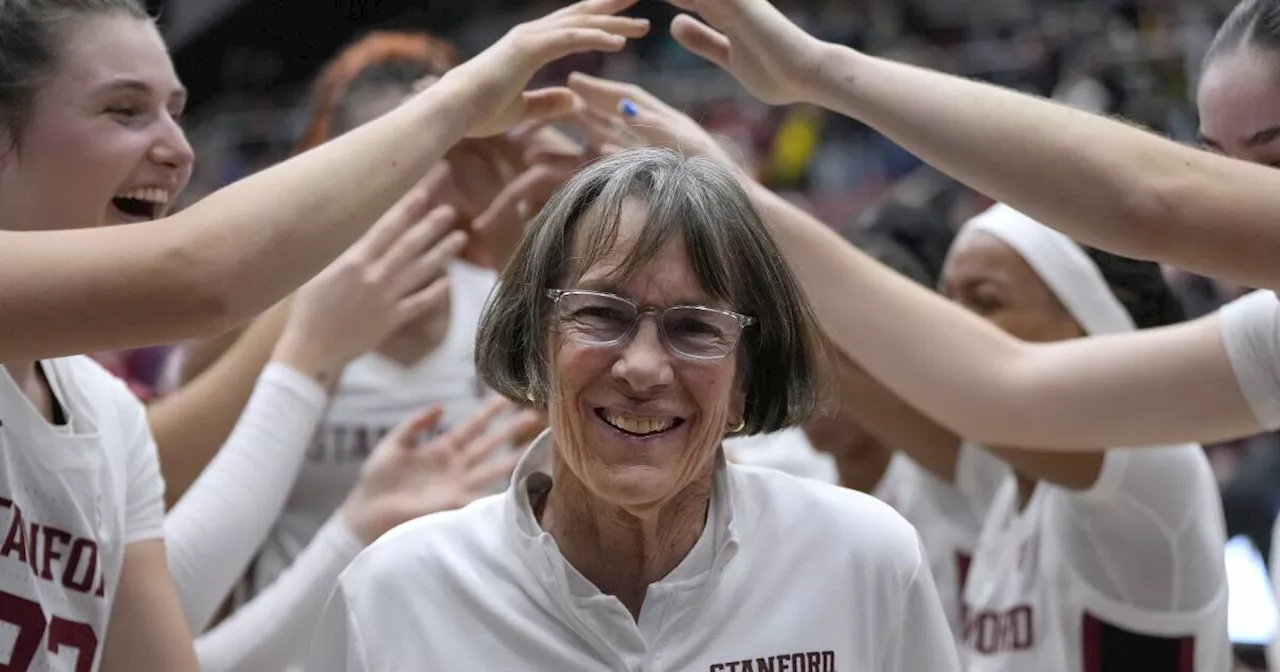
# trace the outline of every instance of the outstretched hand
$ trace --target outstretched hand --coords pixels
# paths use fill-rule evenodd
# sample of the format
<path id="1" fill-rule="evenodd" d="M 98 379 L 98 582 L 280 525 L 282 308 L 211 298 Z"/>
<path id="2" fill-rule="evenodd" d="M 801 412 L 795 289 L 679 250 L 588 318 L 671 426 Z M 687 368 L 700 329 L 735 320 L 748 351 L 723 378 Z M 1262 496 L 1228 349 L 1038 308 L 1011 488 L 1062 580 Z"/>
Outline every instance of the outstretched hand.
<path id="1" fill-rule="evenodd" d="M 688 156 L 701 156 L 712 160 L 732 170 L 741 170 L 740 163 L 708 132 L 698 122 L 636 85 L 599 78 L 574 72 L 569 78 L 569 88 L 579 97 L 581 108 L 578 118 L 592 142 L 603 147 L 630 147 L 647 145 L 671 149 Z M 622 112 L 626 103 L 627 113 Z"/>
<path id="2" fill-rule="evenodd" d="M 788 19 L 767 0 L 667 0 L 673 5 L 701 16 L 702 22 L 686 14 L 678 15 L 671 25 L 671 33 L 681 45 L 732 74 L 748 91 L 761 100 L 773 104 L 811 102 L 822 67 L 823 42 L 806 33 Z"/>
<path id="3" fill-rule="evenodd" d="M 520 456 L 517 451 L 498 453 L 499 449 L 527 436 L 541 424 L 541 418 L 536 413 L 525 411 L 503 418 L 498 417 L 514 406 L 506 399 L 494 399 L 474 415 L 444 434 L 422 444 L 423 435 L 438 424 L 443 414 L 442 407 L 434 406 L 404 422 L 382 439 L 362 466 L 359 479 L 339 511 L 350 529 L 366 543 L 371 543 L 391 528 L 420 516 L 460 508 L 479 498 L 487 495 L 509 478 Z"/>
<path id="4" fill-rule="evenodd" d="M 457 218 L 452 207 L 436 207 L 443 174 L 435 169 L 380 218 L 364 236 L 299 291 L 292 304 L 289 319 L 273 357 L 326 384 L 333 383 L 346 363 L 371 349 L 402 326 L 442 304 L 448 297 L 447 265 L 465 246 L 469 237 L 454 228 Z"/>
<path id="5" fill-rule="evenodd" d="M 482 241 L 492 267 L 501 269 L 515 252 L 526 232 L 527 226 L 550 199 L 555 190 L 563 183 L 585 162 L 596 157 L 584 148 L 573 150 L 550 148 L 534 148 L 526 156 L 527 168 L 503 187 L 490 204 L 473 222 L 473 230 L 476 238 Z"/>
<path id="6" fill-rule="evenodd" d="M 539 19 L 516 26 L 497 42 L 476 57 L 448 72 L 433 88 L 439 87 L 448 91 L 447 95 L 461 95 L 471 106 L 469 137 L 486 137 L 499 134 L 521 122 L 561 116 L 574 105 L 572 94 L 564 88 L 523 91 L 532 76 L 545 65 L 568 55 L 588 51 L 620 51 L 628 38 L 640 38 L 649 31 L 648 20 L 613 16 L 635 4 L 637 0 L 583 0 Z"/>

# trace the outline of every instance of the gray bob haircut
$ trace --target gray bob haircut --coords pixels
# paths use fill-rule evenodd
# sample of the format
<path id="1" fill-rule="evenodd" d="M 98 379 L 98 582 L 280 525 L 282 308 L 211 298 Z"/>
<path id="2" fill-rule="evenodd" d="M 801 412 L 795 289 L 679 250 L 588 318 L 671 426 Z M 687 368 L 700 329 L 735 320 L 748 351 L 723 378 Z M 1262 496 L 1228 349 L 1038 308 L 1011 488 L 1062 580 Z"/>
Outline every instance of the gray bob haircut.
<path id="1" fill-rule="evenodd" d="M 530 227 L 503 273 L 480 321 L 476 345 L 478 373 L 489 386 L 518 403 L 544 409 L 550 401 L 551 380 L 547 350 L 553 326 L 553 303 L 546 295 L 547 289 L 570 288 L 609 251 L 617 238 L 624 201 L 634 199 L 648 205 L 647 219 L 634 245 L 608 279 L 622 285 L 677 236 L 683 237 L 693 272 L 705 292 L 731 309 L 758 319 L 746 329 L 735 353 L 746 396 L 743 435 L 775 431 L 801 423 L 813 410 L 817 400 L 816 365 L 819 356 L 813 312 L 790 269 L 747 194 L 731 172 L 703 158 L 686 158 L 667 150 L 646 148 L 622 152 L 587 165 L 560 187 Z M 575 258 L 574 241 L 581 237 Z"/>

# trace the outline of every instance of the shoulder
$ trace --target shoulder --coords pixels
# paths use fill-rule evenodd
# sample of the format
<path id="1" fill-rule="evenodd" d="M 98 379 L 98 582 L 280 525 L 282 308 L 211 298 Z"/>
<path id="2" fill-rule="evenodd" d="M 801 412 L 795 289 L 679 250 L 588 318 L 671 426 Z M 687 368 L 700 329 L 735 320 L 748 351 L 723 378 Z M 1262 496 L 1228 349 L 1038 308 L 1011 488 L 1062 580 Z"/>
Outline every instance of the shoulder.
<path id="1" fill-rule="evenodd" d="M 58 358 L 44 361 L 52 366 L 61 374 L 74 380 L 77 386 L 83 388 L 88 392 L 100 392 L 114 396 L 123 395 L 136 400 L 136 396 L 130 393 L 125 382 L 113 374 L 91 357 L 84 355 Z"/>
<path id="2" fill-rule="evenodd" d="M 776 543 L 777 539 L 786 538 L 788 547 L 808 551 L 817 550 L 854 563 L 886 566 L 913 573 L 922 560 L 916 529 L 888 504 L 859 491 L 788 475 L 775 470 L 733 465 L 729 469 L 735 491 L 733 508 L 743 516 L 740 527 L 753 543 Z"/>
<path id="3" fill-rule="evenodd" d="M 1274 291 L 1268 290 L 1256 290 L 1226 304 L 1220 309 L 1219 314 L 1224 320 L 1235 320 L 1243 318 L 1264 319 L 1275 320 L 1280 314 L 1280 301 Z"/>
<path id="4" fill-rule="evenodd" d="M 343 573 L 340 580 L 346 592 L 385 596 L 402 590 L 412 581 L 444 579 L 452 571 L 476 571 L 480 565 L 505 556 L 502 552 L 506 492 L 478 500 L 461 509 L 432 514 L 404 523 L 389 531 L 359 554 Z"/>
<path id="5" fill-rule="evenodd" d="M 1217 313 L 1222 343 L 1240 388 L 1260 424 L 1269 429 L 1280 427 L 1280 302 L 1274 292 L 1260 289 L 1226 305 Z"/>
<path id="6" fill-rule="evenodd" d="M 1110 495 L 1126 496 L 1145 501 L 1185 502 L 1192 496 L 1210 496 L 1216 499 L 1218 495 L 1217 479 L 1203 447 L 1198 444 L 1179 444 L 1136 449 L 1120 448 L 1107 451 L 1101 472 L 1092 487 L 1076 494 L 1086 500 L 1100 498 Z"/>
<path id="7" fill-rule="evenodd" d="M 130 389 L 127 384 L 90 357 L 82 355 L 46 360 L 56 371 L 65 393 L 74 397 L 69 402 L 93 414 L 93 421 L 120 421 L 120 431 L 135 432 L 146 425 L 146 407 Z"/>

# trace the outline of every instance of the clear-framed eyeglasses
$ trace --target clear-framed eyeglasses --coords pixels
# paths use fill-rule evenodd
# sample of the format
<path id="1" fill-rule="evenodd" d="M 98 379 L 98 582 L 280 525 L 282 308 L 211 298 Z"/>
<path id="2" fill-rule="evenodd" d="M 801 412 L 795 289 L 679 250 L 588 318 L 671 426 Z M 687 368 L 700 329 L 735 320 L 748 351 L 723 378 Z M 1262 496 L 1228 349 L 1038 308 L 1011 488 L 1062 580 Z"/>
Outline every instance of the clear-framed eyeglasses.
<path id="1" fill-rule="evenodd" d="M 642 316 L 652 314 L 656 317 L 660 337 L 670 352 L 684 358 L 696 360 L 722 359 L 733 352 L 740 340 L 744 329 L 756 322 L 755 318 L 730 311 L 703 306 L 687 305 L 643 309 L 630 300 L 613 294 L 593 291 L 550 289 L 547 294 L 556 304 L 556 319 L 563 334 L 583 344 L 608 347 L 622 345 L 635 334 Z"/>

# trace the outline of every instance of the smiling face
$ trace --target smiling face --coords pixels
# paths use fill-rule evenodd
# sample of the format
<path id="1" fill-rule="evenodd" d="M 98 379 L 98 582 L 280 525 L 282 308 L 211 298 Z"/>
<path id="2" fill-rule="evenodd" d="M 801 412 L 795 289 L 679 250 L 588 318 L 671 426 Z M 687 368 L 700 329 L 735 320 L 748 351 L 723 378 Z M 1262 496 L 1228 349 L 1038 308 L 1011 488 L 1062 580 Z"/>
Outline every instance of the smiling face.
<path id="1" fill-rule="evenodd" d="M 39 91 L 30 119 L 14 146 L 6 135 L 0 161 L 0 228 L 42 230 L 91 227 L 148 220 L 164 216 L 190 177 L 194 153 L 177 121 L 187 100 L 161 38 L 152 21 L 116 14 L 77 18 L 67 29 L 57 69 Z"/>
<path id="2" fill-rule="evenodd" d="M 1015 249 L 991 234 L 981 231 L 970 231 L 958 237 L 950 250 L 943 269 L 943 293 L 949 298 L 982 316 L 1012 335 L 1022 340 L 1044 342 L 1061 340 L 1083 336 L 1082 330 L 1035 271 Z"/>
<path id="3" fill-rule="evenodd" d="M 746 397 L 737 375 L 737 353 L 720 359 L 692 360 L 674 354 L 664 345 L 655 316 L 642 317 L 633 337 L 615 346 L 587 345 L 574 338 L 558 323 L 551 326 L 551 368 L 554 394 L 549 405 L 558 458 L 594 496 L 633 513 L 656 509 L 693 484 L 709 481 L 715 454 L 727 428 L 742 419 Z M 560 287 L 614 293 L 644 307 L 699 305 L 734 311 L 734 306 L 721 305 L 703 290 L 692 268 L 684 242 L 677 236 L 626 281 L 615 284 L 610 275 L 627 256 L 646 221 L 647 207 L 632 198 L 622 208 L 617 239 L 608 253 L 570 285 Z M 579 258 L 592 224 L 588 213 L 574 240 L 573 253 Z"/>
<path id="4" fill-rule="evenodd" d="M 1280 54 L 1250 46 L 1243 46 L 1214 57 L 1204 69 L 1197 93 L 1197 102 L 1201 118 L 1200 127 L 1201 142 L 1206 149 L 1235 158 L 1280 168 Z"/>

